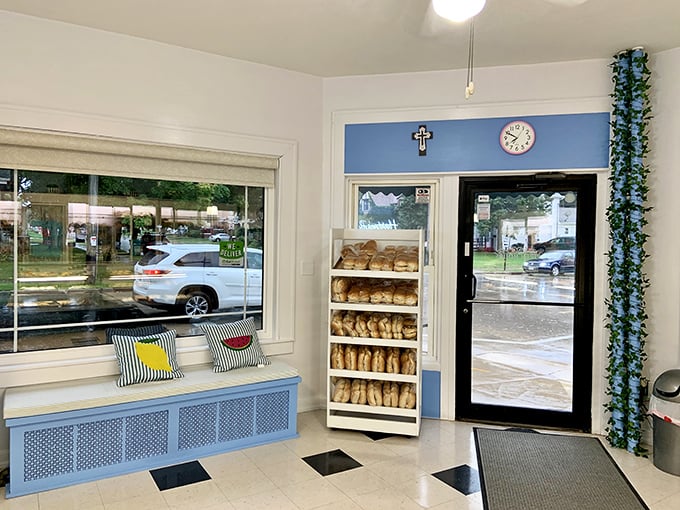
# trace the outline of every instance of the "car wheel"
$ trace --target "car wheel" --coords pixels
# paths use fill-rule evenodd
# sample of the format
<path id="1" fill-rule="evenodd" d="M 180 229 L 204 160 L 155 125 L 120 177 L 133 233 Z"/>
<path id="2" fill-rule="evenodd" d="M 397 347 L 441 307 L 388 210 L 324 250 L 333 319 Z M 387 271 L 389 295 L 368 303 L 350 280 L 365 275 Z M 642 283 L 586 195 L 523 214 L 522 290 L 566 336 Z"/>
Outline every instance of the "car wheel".
<path id="1" fill-rule="evenodd" d="M 183 302 L 183 311 L 188 316 L 195 316 L 204 315 L 212 311 L 211 301 L 205 293 L 200 291 L 193 291 L 188 294 Z"/>
<path id="2" fill-rule="evenodd" d="M 544 254 L 546 250 L 545 247 L 539 247 L 535 249 L 535 250 L 538 255 L 540 255 Z"/>
<path id="3" fill-rule="evenodd" d="M 551 267 L 551 274 L 554 276 L 558 276 L 560 273 L 560 266 L 556 264 Z"/>

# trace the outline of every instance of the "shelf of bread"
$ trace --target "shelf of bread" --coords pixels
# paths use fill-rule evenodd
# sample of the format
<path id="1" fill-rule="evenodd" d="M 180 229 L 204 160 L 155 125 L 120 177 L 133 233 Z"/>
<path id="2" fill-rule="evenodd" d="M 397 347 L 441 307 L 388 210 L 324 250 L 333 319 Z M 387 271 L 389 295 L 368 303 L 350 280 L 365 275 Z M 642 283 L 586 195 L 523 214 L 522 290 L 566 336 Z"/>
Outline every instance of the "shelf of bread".
<path id="1" fill-rule="evenodd" d="M 383 372 L 375 372 L 357 371 L 337 369 L 330 369 L 328 372 L 329 376 L 339 378 L 345 378 L 371 380 L 370 379 L 386 381 L 392 381 L 400 383 L 418 383 L 418 375 L 406 375 Z"/>
<path id="2" fill-rule="evenodd" d="M 334 403 L 361 405 L 374 409 L 415 409 L 418 398 L 417 384 L 413 382 L 386 381 L 375 379 L 368 379 L 339 377 L 331 379 L 330 396 L 330 401 Z"/>
<path id="3" fill-rule="evenodd" d="M 360 279 L 365 278 L 381 278 L 393 280 L 415 280 L 419 278 L 419 272 L 408 272 L 380 271 L 382 272 L 368 270 L 363 271 L 336 269 L 331 269 L 331 276 L 335 277 L 354 278 Z"/>
<path id="4" fill-rule="evenodd" d="M 370 341 L 375 345 L 377 343 L 384 347 L 413 348 L 417 340 L 382 339 L 374 339 Z M 359 337 L 343 337 L 331 335 L 329 338 L 330 342 L 357 345 L 357 346 L 366 344 L 367 339 Z"/>
<path id="5" fill-rule="evenodd" d="M 345 277 L 331 277 L 330 300 L 335 303 L 406 306 L 413 307 L 418 305 L 419 280 L 398 280 L 374 278 L 361 279 Z"/>
<path id="6" fill-rule="evenodd" d="M 409 409 L 389 407 L 382 407 L 359 404 L 345 403 L 329 402 L 329 407 L 331 410 L 346 411 L 350 413 L 358 413 L 375 414 L 388 416 L 392 415 L 410 417 L 415 417 L 418 411 L 415 409 Z"/>
<path id="7" fill-rule="evenodd" d="M 422 381 L 420 344 L 422 275 L 421 259 L 423 247 L 422 232 L 411 230 L 372 230 L 332 229 L 330 250 L 327 379 L 328 383 L 327 424 L 331 427 L 378 431 L 418 436 L 420 427 L 420 398 Z"/>

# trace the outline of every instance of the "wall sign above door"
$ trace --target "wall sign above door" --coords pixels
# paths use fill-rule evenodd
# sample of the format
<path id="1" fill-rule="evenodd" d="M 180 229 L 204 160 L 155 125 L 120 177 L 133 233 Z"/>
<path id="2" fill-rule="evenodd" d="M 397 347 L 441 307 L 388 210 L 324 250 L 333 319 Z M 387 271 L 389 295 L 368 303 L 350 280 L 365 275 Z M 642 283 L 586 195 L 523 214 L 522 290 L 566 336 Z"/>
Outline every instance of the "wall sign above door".
<path id="1" fill-rule="evenodd" d="M 419 156 L 427 156 L 427 148 L 426 141 L 429 139 L 433 139 L 433 132 L 427 130 L 426 125 L 420 125 L 417 132 L 412 133 L 412 139 L 418 141 Z"/>

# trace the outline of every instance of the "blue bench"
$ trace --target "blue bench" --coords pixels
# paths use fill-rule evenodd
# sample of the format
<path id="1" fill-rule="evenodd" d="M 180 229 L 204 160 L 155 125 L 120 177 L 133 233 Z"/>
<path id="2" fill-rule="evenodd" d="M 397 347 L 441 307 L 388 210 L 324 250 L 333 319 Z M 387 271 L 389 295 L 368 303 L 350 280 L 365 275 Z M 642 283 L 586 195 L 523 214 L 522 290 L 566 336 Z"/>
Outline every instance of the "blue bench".
<path id="1" fill-rule="evenodd" d="M 117 376 L 102 377 L 10 388 L 5 392 L 4 415 L 10 434 L 10 480 L 6 490 L 8 498 L 132 472 L 156 468 L 215 454 L 297 437 L 297 386 L 300 380 L 297 370 L 273 358 L 270 366 L 244 368 L 224 373 L 212 373 L 212 364 L 183 368 L 185 378 L 118 388 L 115 384 Z"/>

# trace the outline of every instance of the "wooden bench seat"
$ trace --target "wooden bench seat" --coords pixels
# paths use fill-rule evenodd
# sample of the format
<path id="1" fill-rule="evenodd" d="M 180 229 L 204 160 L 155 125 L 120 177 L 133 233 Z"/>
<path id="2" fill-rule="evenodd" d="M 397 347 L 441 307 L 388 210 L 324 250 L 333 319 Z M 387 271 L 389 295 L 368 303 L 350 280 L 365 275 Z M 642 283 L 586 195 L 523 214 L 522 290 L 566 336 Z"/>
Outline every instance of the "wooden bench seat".
<path id="1" fill-rule="evenodd" d="M 297 387 L 300 380 L 297 370 L 273 358 L 271 366 L 243 368 L 224 373 L 212 373 L 212 365 L 183 367 L 185 378 L 118 388 L 115 383 L 117 376 L 111 376 L 10 388 L 5 391 L 4 417 L 10 432 L 10 481 L 6 491 L 7 498 L 146 469 L 161 467 L 214 454 L 296 437 Z"/>

